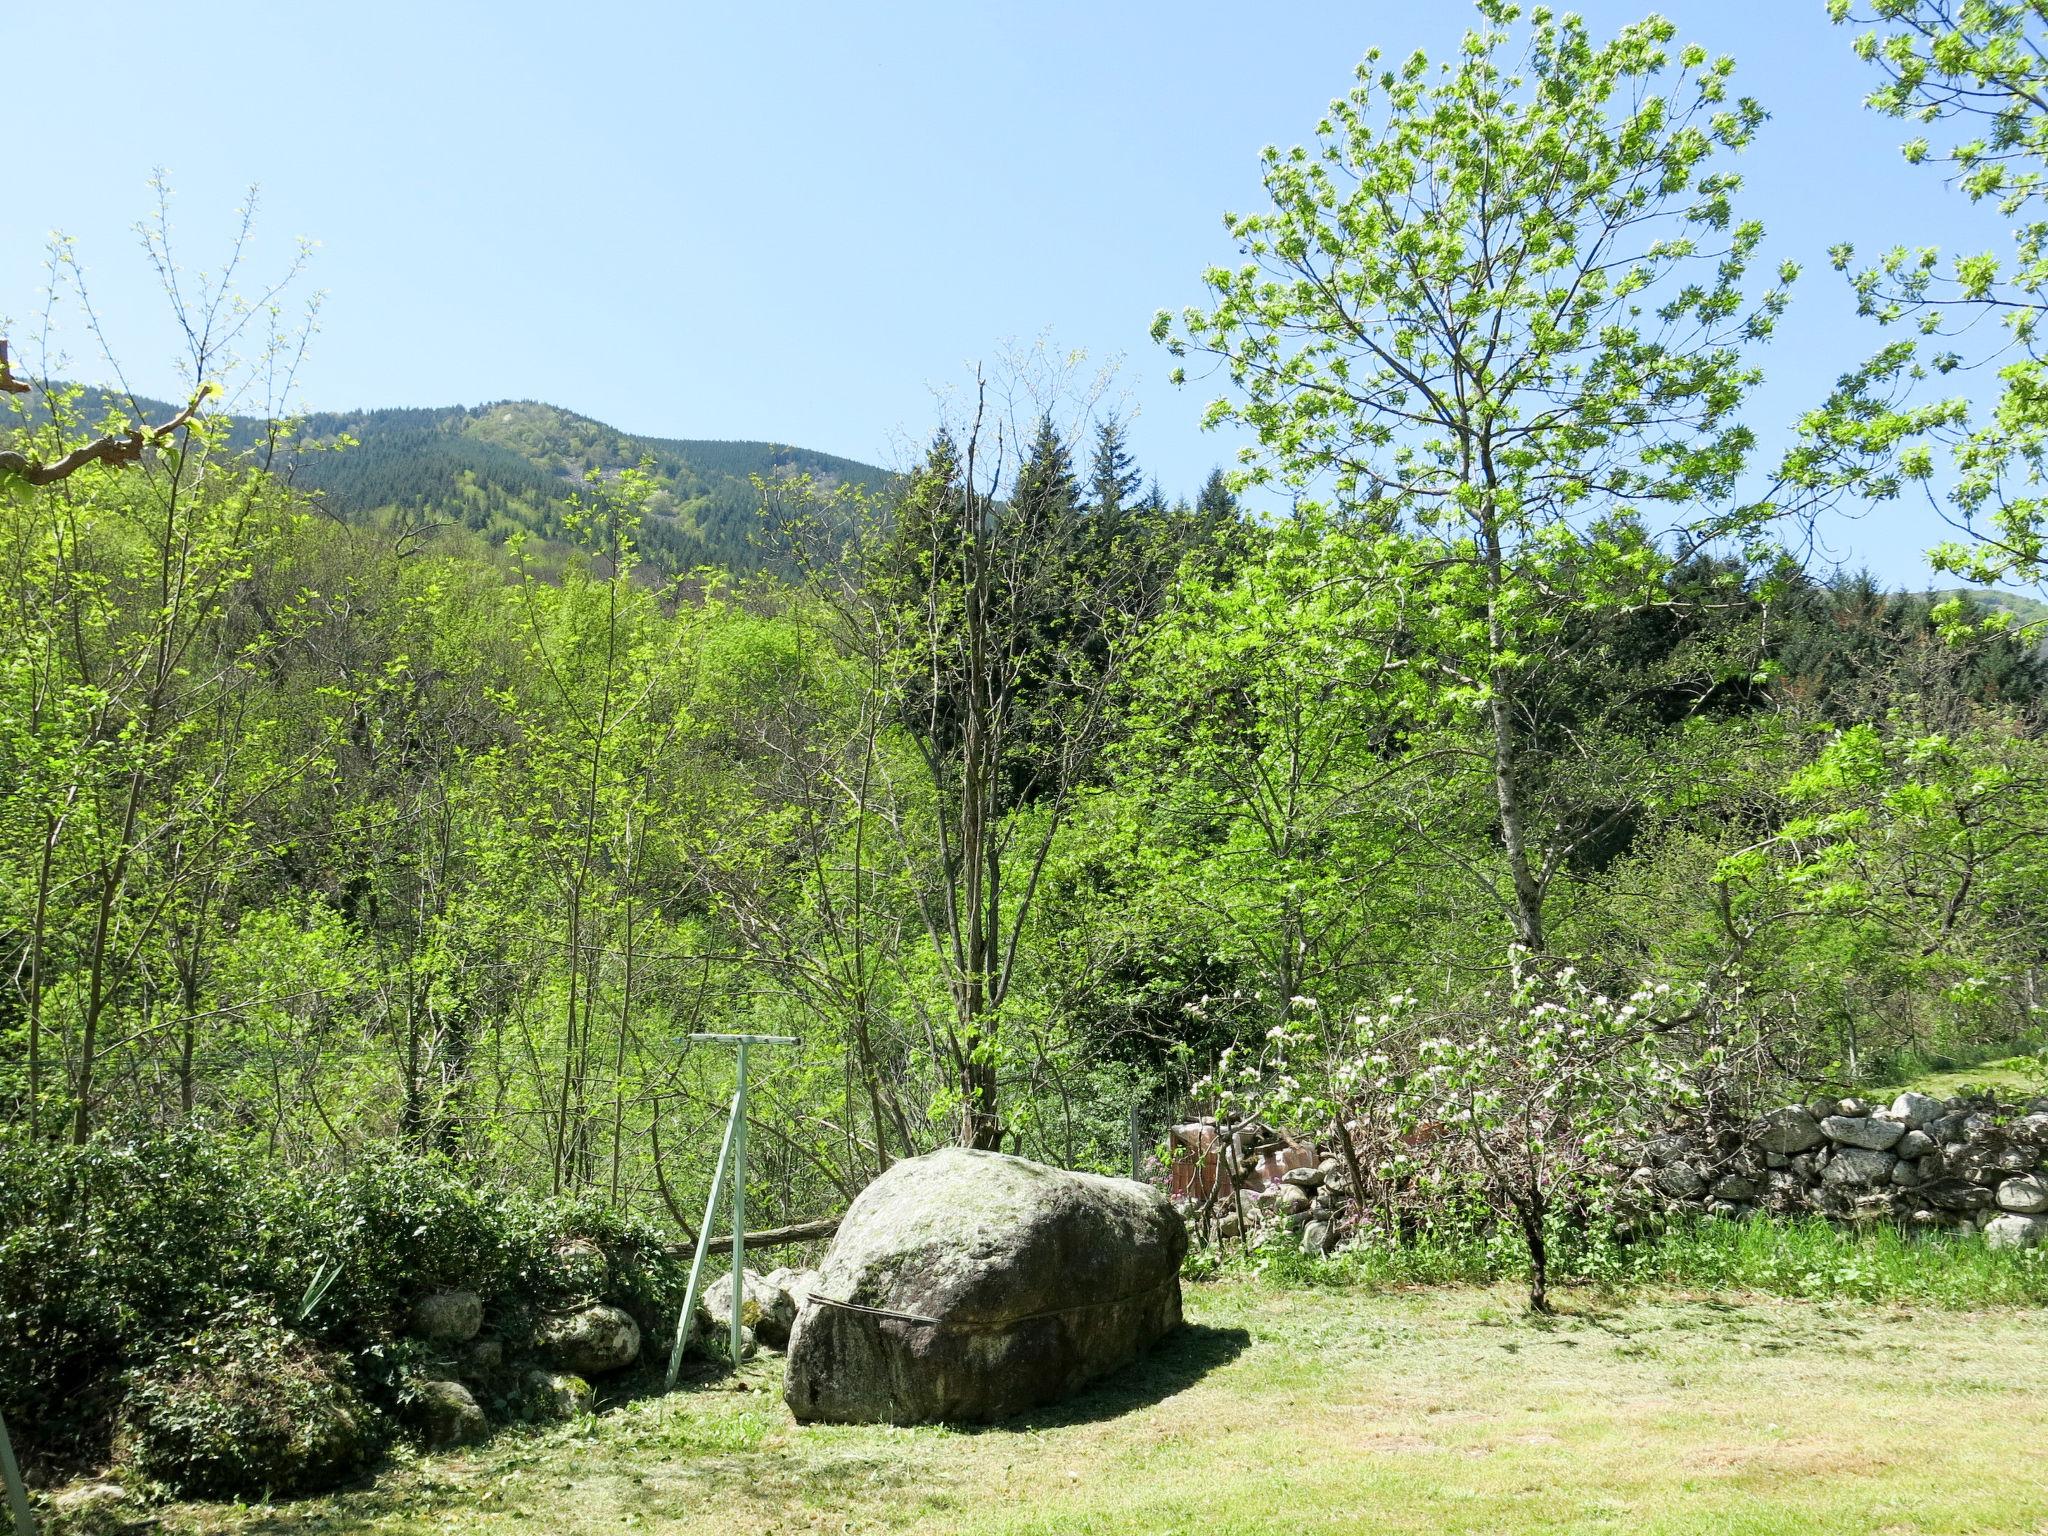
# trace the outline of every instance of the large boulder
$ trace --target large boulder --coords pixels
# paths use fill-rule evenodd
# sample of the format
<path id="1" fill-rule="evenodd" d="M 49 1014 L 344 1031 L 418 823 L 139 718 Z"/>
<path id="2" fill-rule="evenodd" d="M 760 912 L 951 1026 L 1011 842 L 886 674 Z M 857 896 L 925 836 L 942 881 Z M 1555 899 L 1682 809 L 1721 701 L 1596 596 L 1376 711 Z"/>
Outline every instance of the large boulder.
<path id="1" fill-rule="evenodd" d="M 569 1313 L 552 1315 L 542 1320 L 534 1339 L 546 1359 L 561 1369 L 584 1376 L 599 1374 L 629 1366 L 637 1358 L 642 1338 L 635 1320 L 620 1308 L 605 1304 L 593 1304 Z"/>
<path id="2" fill-rule="evenodd" d="M 790 1297 L 793 1308 L 799 1309 L 818 1284 L 818 1273 L 815 1269 L 782 1267 L 772 1271 L 766 1277 L 768 1283 L 780 1289 Z"/>
<path id="3" fill-rule="evenodd" d="M 1162 1192 L 1135 1182 L 1063 1171 L 1002 1154 L 950 1148 L 898 1163 L 861 1193 L 843 1219 L 790 1339 L 784 1398 L 798 1420 L 843 1422 L 987 1422 L 1057 1399 L 1127 1362 L 1181 1321 L 1179 1269 L 1187 1247 L 1186 1229 Z"/>
<path id="4" fill-rule="evenodd" d="M 2048 1177 L 2038 1174 L 2023 1174 L 2000 1183 L 1996 1191 L 1996 1204 L 2004 1211 L 2030 1215 L 2048 1212 Z"/>
<path id="5" fill-rule="evenodd" d="M 1831 1187 L 1866 1186 L 1888 1183 L 1897 1160 L 1888 1152 L 1848 1146 L 1830 1159 L 1822 1175 L 1824 1184 Z"/>
<path id="6" fill-rule="evenodd" d="M 1900 1093 L 1891 1106 L 1889 1113 L 1892 1119 L 1902 1122 L 1914 1131 L 1922 1130 L 1942 1117 L 1945 1109 L 1941 1101 L 1914 1091 Z"/>

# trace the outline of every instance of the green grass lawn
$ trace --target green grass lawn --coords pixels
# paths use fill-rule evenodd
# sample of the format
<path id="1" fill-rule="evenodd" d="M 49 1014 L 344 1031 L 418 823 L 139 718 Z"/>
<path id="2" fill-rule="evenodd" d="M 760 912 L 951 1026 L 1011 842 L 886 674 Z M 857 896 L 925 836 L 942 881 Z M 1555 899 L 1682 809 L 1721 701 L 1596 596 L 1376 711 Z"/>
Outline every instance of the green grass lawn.
<path id="1" fill-rule="evenodd" d="M 1896 1084 L 1886 1085 L 1890 1093 L 1910 1089 L 1939 1098 L 1946 1098 L 1967 1090 L 1992 1089 L 2002 1097 L 2023 1102 L 2048 1090 L 2048 1072 L 2039 1056 L 2015 1056 L 2010 1058 L 1952 1070 L 1927 1070 L 1903 1076 Z"/>
<path id="2" fill-rule="evenodd" d="M 1285 1290 L 1236 1278 L 1188 1287 L 1189 1327 L 1145 1362 L 1062 1408 L 981 1430 L 797 1427 L 779 1401 L 779 1359 L 752 1362 L 740 1380 L 635 1402 L 563 1429 L 503 1432 L 486 1447 L 398 1464 L 362 1491 L 265 1508 L 183 1505 L 165 1513 L 173 1532 L 701 1532 L 1134 1533 L 1565 1532 L 2048 1532 L 2048 1313 L 2024 1309 L 1965 1311 L 1748 1299 L 1568 1296 L 1563 1317 L 1531 1319 L 1511 1289 Z"/>

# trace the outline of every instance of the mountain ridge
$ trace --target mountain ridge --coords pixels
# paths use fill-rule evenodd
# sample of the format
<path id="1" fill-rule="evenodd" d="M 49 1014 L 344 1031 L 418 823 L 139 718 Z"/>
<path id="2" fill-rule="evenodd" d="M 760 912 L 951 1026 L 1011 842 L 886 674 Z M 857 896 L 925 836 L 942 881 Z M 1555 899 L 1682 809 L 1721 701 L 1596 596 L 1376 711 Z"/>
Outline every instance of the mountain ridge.
<path id="1" fill-rule="evenodd" d="M 553 544 L 563 542 L 562 516 L 591 482 L 645 463 L 656 484 L 643 509 L 639 543 L 651 564 L 669 574 L 709 564 L 747 572 L 775 562 L 760 540 L 762 497 L 754 482 L 809 476 L 823 486 L 856 485 L 879 491 L 893 476 L 882 467 L 813 449 L 763 440 L 662 437 L 630 433 L 566 408 L 535 400 L 498 400 L 475 406 L 387 407 L 308 413 L 293 420 L 285 452 L 293 482 L 320 493 L 334 514 L 355 522 L 393 515 L 454 521 L 498 547 L 520 530 Z M 238 417 L 238 436 L 267 425 Z"/>

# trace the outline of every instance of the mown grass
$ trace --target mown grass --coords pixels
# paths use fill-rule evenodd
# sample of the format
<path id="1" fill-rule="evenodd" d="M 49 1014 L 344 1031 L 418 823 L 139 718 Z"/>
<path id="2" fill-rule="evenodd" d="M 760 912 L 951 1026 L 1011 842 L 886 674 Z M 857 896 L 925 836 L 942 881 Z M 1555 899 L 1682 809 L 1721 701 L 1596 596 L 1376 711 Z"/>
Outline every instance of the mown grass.
<path id="1" fill-rule="evenodd" d="M 1139 1364 L 1066 1406 L 986 1429 L 795 1426 L 779 1402 L 779 1360 L 753 1361 L 737 1381 L 632 1403 L 556 1431 L 510 1432 L 468 1453 L 416 1459 L 357 1491 L 279 1507 L 180 1506 L 165 1513 L 174 1533 L 424 1532 L 959 1533 L 965 1536 L 1170 1536 L 1174 1533 L 1498 1532 L 1825 1533 L 2048 1530 L 2048 1484 L 2029 1465 L 2048 1430 L 2048 1318 L 2033 1309 L 1936 1305 L 1574 1288 L 1556 1318 L 1531 1318 L 1513 1285 L 1280 1284 L 1272 1270 L 1189 1284 L 1189 1326 Z M 1728 1243 L 1710 1233 L 1670 1262 L 1802 1284 L 1818 1245 L 1806 1238 L 1775 1248 L 1743 1228 Z M 1872 1274 L 1900 1283 L 1890 1248 L 1854 1244 Z"/>
<path id="2" fill-rule="evenodd" d="M 1988 1091 L 2004 1099 L 2025 1100 L 2048 1092 L 2048 1054 L 2036 1052 L 1993 1057 L 1971 1064 L 1911 1065 L 1895 1070 L 1871 1090 L 1871 1097 L 1911 1090 L 1939 1098 Z"/>

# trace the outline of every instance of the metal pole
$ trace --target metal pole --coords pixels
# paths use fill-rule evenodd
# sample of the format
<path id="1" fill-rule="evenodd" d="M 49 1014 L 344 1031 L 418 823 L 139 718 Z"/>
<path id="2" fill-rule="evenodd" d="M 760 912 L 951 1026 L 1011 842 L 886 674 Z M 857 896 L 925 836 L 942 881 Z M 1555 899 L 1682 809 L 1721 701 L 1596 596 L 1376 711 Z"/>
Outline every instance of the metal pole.
<path id="1" fill-rule="evenodd" d="M 0 1418 L 0 1480 L 4 1480 L 15 1536 L 36 1536 L 36 1524 L 28 1503 L 26 1489 L 7 1434 L 4 1418 Z"/>
<path id="2" fill-rule="evenodd" d="M 708 1251 L 712 1225 L 716 1217 L 722 1185 L 726 1175 L 738 1115 L 734 1114 L 729 1119 L 717 1162 L 703 1223 L 700 1228 L 683 1305 L 678 1318 L 667 1375 L 666 1389 L 672 1391 L 676 1382 L 694 1313 L 703 1267 Z M 738 1109 L 739 1101 L 735 1098 L 734 1109 Z"/>
<path id="3" fill-rule="evenodd" d="M 712 1183 L 704 1225 L 700 1235 L 670 1363 L 668 1386 L 672 1389 L 676 1379 L 719 1200 L 722 1180 L 730 1168 L 732 1193 L 733 1249 L 733 1286 L 730 1342 L 732 1366 L 736 1372 L 741 1362 L 741 1337 L 744 1296 L 745 1174 L 747 1098 L 747 1049 L 750 1044 L 799 1045 L 796 1037 L 702 1032 L 689 1035 L 692 1042 L 730 1043 L 737 1046 L 736 1088 L 718 1166 Z"/>
<path id="4" fill-rule="evenodd" d="M 734 1124 L 734 1174 L 732 1184 L 733 1247 L 732 1260 L 731 1363 L 736 1373 L 742 1361 L 742 1344 L 745 1260 L 744 1240 L 745 1228 L 748 1040 L 743 1037 L 737 1042 L 737 1068 Z"/>

